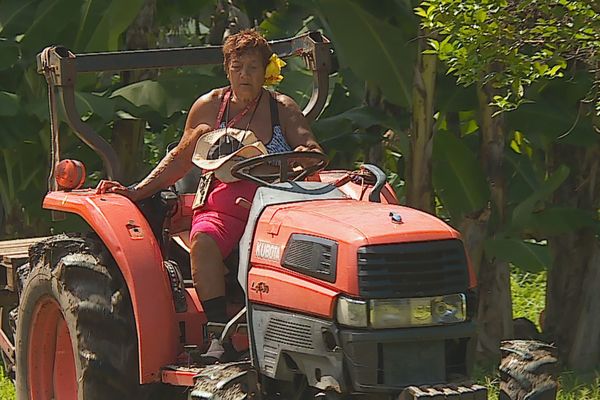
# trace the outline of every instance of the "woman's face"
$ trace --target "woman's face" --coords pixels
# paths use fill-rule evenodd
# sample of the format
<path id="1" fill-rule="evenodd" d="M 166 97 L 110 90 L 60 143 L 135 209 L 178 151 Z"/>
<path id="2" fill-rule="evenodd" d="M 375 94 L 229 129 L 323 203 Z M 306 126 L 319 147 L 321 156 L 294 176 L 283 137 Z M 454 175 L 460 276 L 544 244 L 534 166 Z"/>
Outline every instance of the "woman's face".
<path id="1" fill-rule="evenodd" d="M 265 67 L 258 51 L 248 51 L 238 55 L 233 55 L 229 63 L 228 70 L 228 77 L 233 91 L 238 98 L 246 100 L 252 99 L 259 94 L 264 82 Z"/>

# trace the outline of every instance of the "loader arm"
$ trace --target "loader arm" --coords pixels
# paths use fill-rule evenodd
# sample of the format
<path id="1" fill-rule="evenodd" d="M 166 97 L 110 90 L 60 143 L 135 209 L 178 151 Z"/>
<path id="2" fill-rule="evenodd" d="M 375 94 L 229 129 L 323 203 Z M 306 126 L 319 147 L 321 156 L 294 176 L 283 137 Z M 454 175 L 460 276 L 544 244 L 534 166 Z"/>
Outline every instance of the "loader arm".
<path id="1" fill-rule="evenodd" d="M 222 46 L 212 46 L 108 52 L 81 54 L 75 54 L 63 47 L 48 47 L 37 56 L 37 71 L 45 75 L 50 91 L 57 94 L 65 112 L 66 120 L 77 136 L 97 153 L 103 162 L 108 178 L 119 180 L 121 172 L 120 163 L 113 147 L 94 131 L 92 127 L 83 121 L 75 106 L 75 87 L 78 73 L 148 69 L 161 69 L 212 64 L 219 64 L 223 63 Z M 316 119 L 324 107 L 328 93 L 328 76 L 331 68 L 329 40 L 318 32 L 311 32 L 294 38 L 269 42 L 273 50 L 281 58 L 299 56 L 303 58 L 307 68 L 313 73 L 313 86 L 311 98 L 302 112 L 310 122 Z M 52 131 L 53 141 L 58 132 Z M 51 113 L 55 108 L 51 103 L 50 107 Z"/>

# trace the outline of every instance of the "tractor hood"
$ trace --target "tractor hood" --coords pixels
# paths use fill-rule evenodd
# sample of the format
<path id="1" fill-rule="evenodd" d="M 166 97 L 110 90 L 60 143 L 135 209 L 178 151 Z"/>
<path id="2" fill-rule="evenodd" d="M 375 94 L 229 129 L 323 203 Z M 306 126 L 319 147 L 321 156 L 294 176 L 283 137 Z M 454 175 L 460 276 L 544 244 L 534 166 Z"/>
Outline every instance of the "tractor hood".
<path id="1" fill-rule="evenodd" d="M 347 200 L 323 200 L 288 204 L 279 206 L 271 216 L 269 225 L 278 231 L 282 228 L 290 233 L 297 232 L 315 235 L 358 246 L 373 244 L 380 244 L 447 239 L 459 237 L 459 233 L 439 219 L 424 212 L 402 206 L 367 202 Z"/>
<path id="2" fill-rule="evenodd" d="M 424 258 L 437 273 L 426 276 L 435 280 L 428 289 L 435 289 L 433 294 L 445 292 L 439 288 L 447 284 L 446 279 L 455 280 L 460 286 L 455 293 L 463 293 L 467 284 L 467 270 L 464 250 L 459 240 L 459 233 L 439 219 L 424 212 L 397 205 L 366 202 L 350 199 L 322 199 L 268 206 L 261 215 L 257 228 L 252 237 L 253 243 L 250 255 L 252 267 L 248 273 L 240 266 L 243 287 L 248 274 L 249 300 L 259 302 L 270 301 L 278 307 L 301 311 L 310 309 L 313 314 L 330 317 L 333 313 L 336 296 L 341 293 L 356 297 L 371 297 L 371 284 L 382 290 L 376 293 L 377 298 L 397 298 L 424 297 L 417 292 L 423 283 L 419 272 L 424 263 L 413 264 L 404 262 L 396 263 L 404 257 L 402 249 L 413 249 L 411 257 Z M 383 251 L 391 261 L 381 271 L 380 263 L 369 261 L 381 258 L 369 256 L 371 251 Z M 449 253 L 453 261 L 452 268 L 457 269 L 457 273 L 447 274 L 446 262 Z M 263 285 L 268 286 L 268 293 L 261 292 Z M 371 277 L 370 272 L 373 268 L 377 269 Z M 411 289 L 403 292 L 398 287 Z M 441 251 L 445 257 L 440 258 Z"/>

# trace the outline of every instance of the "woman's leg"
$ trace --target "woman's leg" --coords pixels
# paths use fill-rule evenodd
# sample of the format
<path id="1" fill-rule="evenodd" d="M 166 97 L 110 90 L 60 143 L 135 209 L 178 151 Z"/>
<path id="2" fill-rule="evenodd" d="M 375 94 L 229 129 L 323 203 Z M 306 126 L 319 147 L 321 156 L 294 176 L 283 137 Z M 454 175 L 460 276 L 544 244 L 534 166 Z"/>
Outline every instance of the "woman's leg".
<path id="1" fill-rule="evenodd" d="M 222 259 L 221 251 L 216 242 L 209 234 L 198 232 L 192 237 L 191 252 L 191 271 L 195 289 L 202 304 L 208 321 L 213 322 L 227 322 L 225 291 L 225 273 L 226 269 Z"/>

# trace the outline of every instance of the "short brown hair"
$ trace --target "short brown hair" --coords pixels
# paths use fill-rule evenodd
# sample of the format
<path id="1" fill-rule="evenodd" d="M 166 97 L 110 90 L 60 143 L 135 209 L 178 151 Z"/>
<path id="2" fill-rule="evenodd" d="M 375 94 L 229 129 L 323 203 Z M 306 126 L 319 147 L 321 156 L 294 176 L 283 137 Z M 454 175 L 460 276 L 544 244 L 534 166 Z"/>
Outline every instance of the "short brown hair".
<path id="1" fill-rule="evenodd" d="M 268 63 L 270 58 L 273 53 L 270 46 L 264 37 L 254 29 L 246 29 L 227 37 L 223 46 L 224 66 L 226 72 L 233 56 L 238 56 L 246 52 L 255 50 L 259 53 L 265 67 Z"/>

